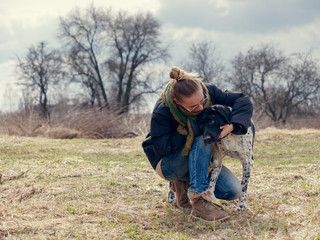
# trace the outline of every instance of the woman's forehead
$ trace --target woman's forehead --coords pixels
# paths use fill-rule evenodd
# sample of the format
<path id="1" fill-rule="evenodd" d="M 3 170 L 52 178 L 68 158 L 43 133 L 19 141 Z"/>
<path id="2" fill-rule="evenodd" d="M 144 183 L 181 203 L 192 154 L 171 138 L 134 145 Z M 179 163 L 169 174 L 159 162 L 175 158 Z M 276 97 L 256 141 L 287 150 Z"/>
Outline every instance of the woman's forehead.
<path id="1" fill-rule="evenodd" d="M 199 104 L 203 99 L 204 97 L 203 92 L 201 88 L 199 88 L 196 92 L 189 97 L 183 97 L 183 102 L 188 105 L 190 106 Z"/>

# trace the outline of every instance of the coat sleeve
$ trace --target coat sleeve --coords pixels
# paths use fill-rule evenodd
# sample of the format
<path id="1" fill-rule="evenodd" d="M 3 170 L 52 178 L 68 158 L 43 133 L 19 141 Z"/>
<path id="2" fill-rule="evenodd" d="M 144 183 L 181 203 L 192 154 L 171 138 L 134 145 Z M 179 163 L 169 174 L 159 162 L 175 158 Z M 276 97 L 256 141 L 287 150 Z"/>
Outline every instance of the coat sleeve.
<path id="1" fill-rule="evenodd" d="M 247 131 L 251 123 L 251 119 L 253 114 L 253 105 L 249 97 L 243 94 L 244 93 L 224 91 L 224 92 L 220 89 L 213 85 L 208 87 L 213 104 L 219 104 L 229 106 L 233 109 L 231 114 L 230 121 L 235 127 L 235 133 L 245 134 Z"/>
<path id="2" fill-rule="evenodd" d="M 163 109 L 166 107 L 162 107 L 161 111 L 154 111 L 152 115 L 151 124 L 151 128 L 150 133 L 155 153 L 159 158 L 163 158 L 163 157 L 176 152 L 176 151 L 182 147 L 185 142 L 186 137 L 180 134 L 176 131 L 177 125 L 173 124 L 172 116 L 169 109 Z"/>

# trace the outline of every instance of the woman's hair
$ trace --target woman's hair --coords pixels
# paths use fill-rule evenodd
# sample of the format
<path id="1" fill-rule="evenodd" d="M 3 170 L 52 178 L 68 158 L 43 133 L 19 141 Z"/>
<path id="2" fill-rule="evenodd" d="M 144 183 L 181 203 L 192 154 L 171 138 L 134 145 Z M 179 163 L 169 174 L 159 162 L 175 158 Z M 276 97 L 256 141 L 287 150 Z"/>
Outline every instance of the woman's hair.
<path id="1" fill-rule="evenodd" d="M 200 83 L 202 80 L 197 73 L 190 73 L 186 72 L 179 68 L 174 66 L 175 67 L 172 67 L 169 74 L 171 79 L 175 79 L 176 80 L 172 82 L 171 88 L 172 98 L 176 98 L 178 101 L 182 101 L 183 96 L 184 97 L 189 97 L 195 93 L 200 87 L 201 89 L 201 85 Z"/>

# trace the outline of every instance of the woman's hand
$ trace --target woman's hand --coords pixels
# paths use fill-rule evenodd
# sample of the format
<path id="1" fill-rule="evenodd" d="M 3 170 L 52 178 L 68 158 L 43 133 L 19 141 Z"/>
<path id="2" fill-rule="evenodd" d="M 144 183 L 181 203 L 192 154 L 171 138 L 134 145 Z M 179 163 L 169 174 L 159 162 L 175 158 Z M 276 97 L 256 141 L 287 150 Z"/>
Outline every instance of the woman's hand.
<path id="1" fill-rule="evenodd" d="M 223 138 L 224 137 L 230 133 L 234 130 L 233 124 L 229 124 L 222 126 L 219 128 L 223 130 L 222 131 L 219 137 L 219 138 Z"/>

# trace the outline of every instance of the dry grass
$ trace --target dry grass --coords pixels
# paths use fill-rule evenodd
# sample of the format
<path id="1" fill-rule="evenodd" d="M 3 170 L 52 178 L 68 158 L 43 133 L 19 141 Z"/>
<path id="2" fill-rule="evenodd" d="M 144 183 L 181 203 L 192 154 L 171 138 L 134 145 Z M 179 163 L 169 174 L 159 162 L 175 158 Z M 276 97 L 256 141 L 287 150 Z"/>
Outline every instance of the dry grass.
<path id="1" fill-rule="evenodd" d="M 145 134 L 150 121 L 150 114 L 120 114 L 116 111 L 108 110 L 107 109 L 99 110 L 94 108 L 80 109 L 74 108 L 62 113 L 53 113 L 49 119 L 45 119 L 41 117 L 36 113 L 32 112 L 27 114 L 22 112 L 9 113 L 5 114 L 0 114 L 0 134 L 20 136 L 39 136 L 60 139 L 87 138 L 113 138 L 134 137 L 140 135 Z"/>
<path id="2" fill-rule="evenodd" d="M 111 140 L 95 140 L 77 139 L 67 140 L 5 136 L 0 136 L 0 167 L 2 174 L 2 184 L 0 188 L 0 238 L 11 239 L 291 239 L 320 239 L 320 207 L 319 202 L 320 184 L 320 131 L 309 129 L 289 131 L 269 128 L 258 132 L 255 144 L 255 164 L 248 192 L 248 210 L 243 213 L 235 212 L 236 201 L 217 201 L 232 215 L 230 220 L 209 225 L 199 221 L 188 221 L 188 213 L 166 203 L 167 189 L 167 182 L 156 175 L 147 161 L 140 146 L 143 137 Z M 227 159 L 223 162 L 240 177 L 242 168 L 237 160 Z"/>

